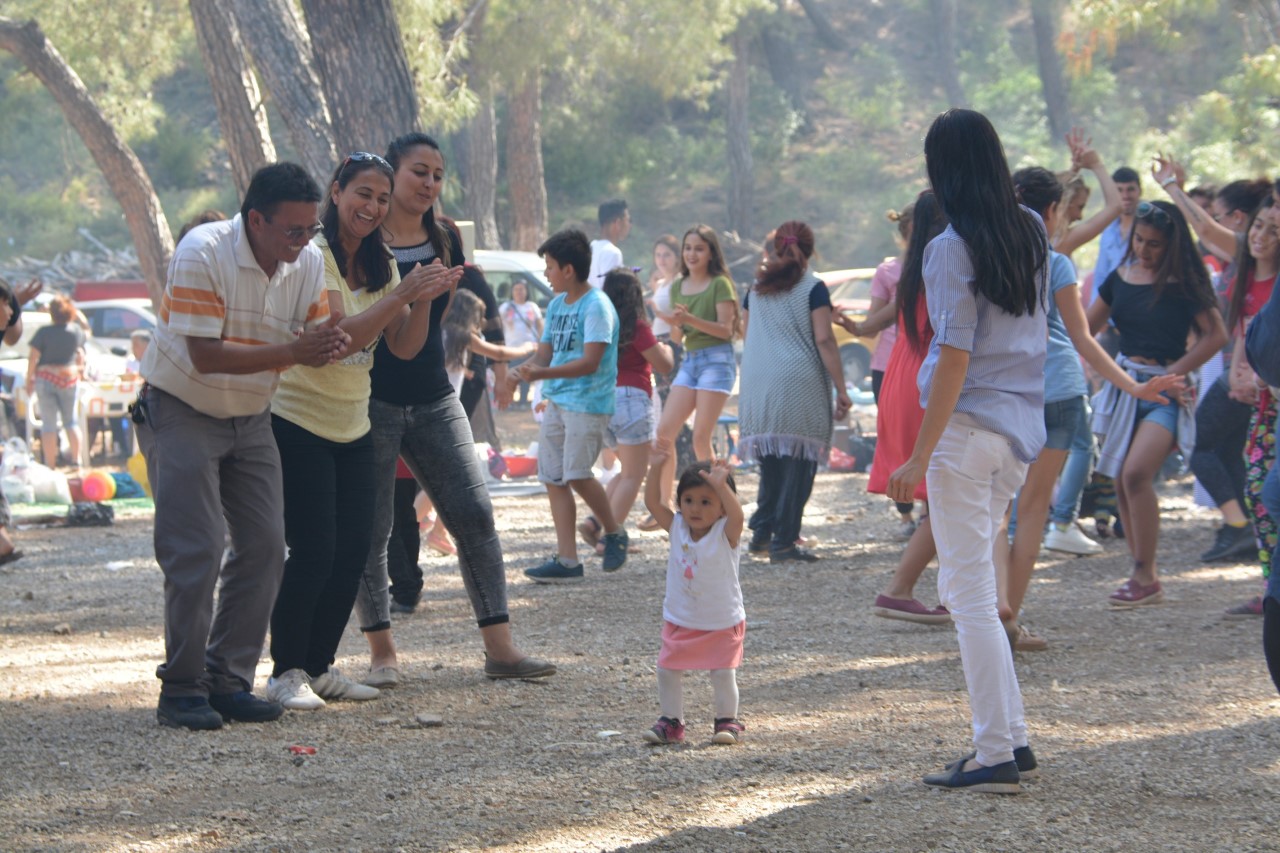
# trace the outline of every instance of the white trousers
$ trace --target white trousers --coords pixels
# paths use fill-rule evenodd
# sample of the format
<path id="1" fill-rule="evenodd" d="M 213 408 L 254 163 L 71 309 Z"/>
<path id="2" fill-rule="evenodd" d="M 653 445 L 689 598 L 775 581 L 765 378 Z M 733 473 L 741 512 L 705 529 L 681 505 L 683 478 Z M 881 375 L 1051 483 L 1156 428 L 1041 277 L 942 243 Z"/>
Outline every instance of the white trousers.
<path id="1" fill-rule="evenodd" d="M 930 511 L 939 560 L 938 590 L 941 603 L 950 610 L 956 630 L 970 701 L 978 763 L 988 767 L 1013 760 L 1013 748 L 1027 745 L 1024 711 L 1008 639 L 998 615 L 995 569 L 992 557 L 994 541 L 1008 505 L 1025 478 L 1027 465 L 1016 459 L 1006 437 L 975 426 L 966 416 L 956 415 L 948 424 L 930 461 L 927 474 Z"/>

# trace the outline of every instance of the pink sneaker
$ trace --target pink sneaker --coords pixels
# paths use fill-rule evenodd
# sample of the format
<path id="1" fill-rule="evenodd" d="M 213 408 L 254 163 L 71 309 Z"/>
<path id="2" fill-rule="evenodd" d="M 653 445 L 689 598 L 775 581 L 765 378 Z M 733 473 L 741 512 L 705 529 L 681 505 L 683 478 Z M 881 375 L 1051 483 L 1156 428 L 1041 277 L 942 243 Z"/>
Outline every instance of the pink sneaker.
<path id="1" fill-rule="evenodd" d="M 681 721 L 662 716 L 649 731 L 644 733 L 644 738 L 648 743 L 657 745 L 683 743 L 685 727 Z"/>
<path id="2" fill-rule="evenodd" d="M 1224 617 L 1229 620 L 1247 620 L 1260 617 L 1264 614 L 1263 600 L 1262 596 L 1257 596 L 1250 600 L 1233 606 L 1225 610 Z"/>
<path id="3" fill-rule="evenodd" d="M 721 718 L 714 721 L 714 732 L 712 740 L 713 744 L 734 745 L 742 742 L 745 726 L 735 718 Z"/>
<path id="4" fill-rule="evenodd" d="M 925 624 L 944 624 L 952 621 L 949 612 L 945 607 L 928 608 L 916 599 L 897 599 L 881 594 L 876 597 L 873 613 L 877 616 Z"/>

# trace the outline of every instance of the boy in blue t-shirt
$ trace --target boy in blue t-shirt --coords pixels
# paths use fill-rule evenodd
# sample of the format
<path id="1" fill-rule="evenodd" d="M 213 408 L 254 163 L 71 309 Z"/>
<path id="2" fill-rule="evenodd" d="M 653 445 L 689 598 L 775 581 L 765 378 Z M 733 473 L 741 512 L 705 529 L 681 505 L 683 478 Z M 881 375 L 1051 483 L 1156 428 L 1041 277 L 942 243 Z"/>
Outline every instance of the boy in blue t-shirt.
<path id="1" fill-rule="evenodd" d="M 604 530 L 603 570 L 612 572 L 622 567 L 627 558 L 628 536 L 613 514 L 603 486 L 595 479 L 592 466 L 604 445 L 604 439 L 614 408 L 619 332 L 619 320 L 610 299 L 587 283 L 592 253 L 586 235 L 577 230 L 564 230 L 553 235 L 537 249 L 546 262 L 546 277 L 557 295 L 548 306 L 543 335 L 535 356 L 507 374 L 508 385 L 542 380 L 542 395 L 547 404 L 540 428 L 538 458 L 539 479 L 546 485 L 557 537 L 557 555 L 543 564 L 524 573 L 538 583 L 574 583 L 584 580 L 583 564 L 578 560 L 575 535 L 576 507 L 574 492 L 581 496 Z"/>

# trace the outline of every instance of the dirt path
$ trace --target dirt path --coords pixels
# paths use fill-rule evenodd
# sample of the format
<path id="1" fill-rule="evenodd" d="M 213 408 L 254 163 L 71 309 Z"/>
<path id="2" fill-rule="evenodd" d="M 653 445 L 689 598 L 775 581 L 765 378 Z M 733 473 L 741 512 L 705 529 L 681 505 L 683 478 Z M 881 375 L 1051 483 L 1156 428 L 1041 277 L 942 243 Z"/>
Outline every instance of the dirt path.
<path id="1" fill-rule="evenodd" d="M 1044 776 L 1016 799 L 945 793 L 923 788 L 918 777 L 970 748 L 967 705 L 953 630 L 878 620 L 868 606 L 897 560 L 888 503 L 867 498 L 861 475 L 822 474 L 806 522 L 806 532 L 821 537 L 824 562 L 789 570 L 744 557 L 742 578 L 750 625 L 740 683 L 748 741 L 738 748 L 710 746 L 709 685 L 696 675 L 688 681 L 689 746 L 649 748 L 638 737 L 656 718 L 654 673 L 665 562 L 664 541 L 643 534 L 644 554 L 608 578 L 589 564 L 587 583 L 562 589 L 526 585 L 520 572 L 552 547 L 545 497 L 499 500 L 516 634 L 529 651 L 555 659 L 562 672 L 544 683 L 492 683 L 481 677 L 481 648 L 454 563 L 423 555 L 429 585 L 425 607 L 394 625 L 409 682 L 372 704 L 339 704 L 265 725 L 234 725 L 214 733 L 178 732 L 156 726 L 154 669 L 162 650 L 160 587 L 146 516 L 121 519 L 113 529 L 29 531 L 20 535 L 28 556 L 0 571 L 0 847 L 16 850 L 318 849 L 787 851 L 792 850 L 1260 850 L 1280 847 L 1272 804 L 1280 794 L 1280 706 L 1260 654 L 1260 622 L 1224 623 L 1221 609 L 1259 590 L 1253 567 L 1201 567 L 1194 558 L 1210 539 L 1210 517 L 1189 507 L 1189 482 L 1165 489 L 1166 534 L 1160 550 L 1170 602 L 1145 611 L 1110 612 L 1104 599 L 1126 572 L 1122 542 L 1095 559 L 1045 558 L 1033 581 L 1025 620 L 1053 643 L 1048 652 L 1018 655 L 1017 667 Z M 338 664 L 355 673 L 366 666 L 363 639 L 349 628 Z M 442 714 L 443 727 L 421 728 L 413 721 L 421 713 Z M 315 756 L 296 760 L 287 748 L 297 743 L 316 747 Z M 934 603 L 932 570 L 921 584 L 921 599 Z"/>

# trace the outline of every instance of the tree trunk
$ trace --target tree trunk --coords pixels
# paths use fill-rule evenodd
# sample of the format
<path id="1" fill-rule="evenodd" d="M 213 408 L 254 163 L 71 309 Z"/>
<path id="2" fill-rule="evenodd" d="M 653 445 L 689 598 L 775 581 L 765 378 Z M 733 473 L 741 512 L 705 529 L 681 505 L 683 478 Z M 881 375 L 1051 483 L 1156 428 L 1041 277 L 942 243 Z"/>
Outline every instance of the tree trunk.
<path id="1" fill-rule="evenodd" d="M 255 171 L 277 159 L 270 135 L 266 111 L 232 10 L 223 0 L 189 0 L 198 43 L 212 89 L 222 137 L 227 150 L 238 195 L 243 196 Z"/>
<path id="2" fill-rule="evenodd" d="M 1039 71 L 1051 136 L 1054 140 L 1061 139 L 1071 128 L 1068 92 L 1056 43 L 1058 7 L 1056 0 L 1030 0 Z"/>
<path id="3" fill-rule="evenodd" d="M 960 80 L 956 59 L 957 53 L 956 30 L 956 11 L 955 0 L 929 0 L 929 7 L 932 20 L 935 46 L 935 69 L 944 87 L 949 107 L 963 107 L 968 103 Z"/>
<path id="4" fill-rule="evenodd" d="M 741 24 L 733 36 L 734 57 L 727 88 L 728 101 L 727 112 L 727 157 L 729 166 L 728 227 L 744 237 L 753 235 L 753 210 L 754 182 L 749 105 L 750 35 Z"/>
<path id="5" fill-rule="evenodd" d="M 541 101 L 541 69 L 534 69 L 516 86 L 509 100 L 509 125 L 507 133 L 507 180 L 512 212 L 511 249 L 533 251 L 547 236 L 548 211 L 543 165 L 540 121 Z"/>
<path id="6" fill-rule="evenodd" d="M 262 80 L 285 124 L 300 164 L 323 186 L 333 171 L 337 159 L 331 122 L 318 75 L 315 70 L 310 43 L 290 0 L 235 0 L 235 11 L 241 34 L 250 51 Z"/>
<path id="7" fill-rule="evenodd" d="M 787 29 L 779 27 L 763 27 L 760 32 L 761 44 L 772 79 L 785 95 L 791 107 L 798 115 L 801 121 L 797 134 L 806 135 L 815 130 L 807 105 L 807 83 L 802 66 L 797 59 L 798 43 Z"/>
<path id="8" fill-rule="evenodd" d="M 90 152 L 124 213 L 153 302 L 157 307 L 163 294 L 168 262 L 173 250 L 172 234 L 150 178 L 133 152 L 92 99 L 82 81 L 46 37 L 35 20 L 21 23 L 0 16 L 0 48 L 13 54 L 46 86 Z"/>
<path id="9" fill-rule="evenodd" d="M 302 0 L 314 52 L 315 62 L 330 110 L 339 156 L 359 150 L 381 153 L 394 137 L 419 129 L 416 97 L 399 26 L 390 0 Z"/>
<path id="10" fill-rule="evenodd" d="M 825 13 L 818 5 L 816 0 L 799 0 L 800 5 L 813 25 L 820 43 L 825 47 L 835 50 L 846 50 L 848 45 L 844 38 L 838 33 Z"/>
<path id="11" fill-rule="evenodd" d="M 501 249 L 501 241 L 497 225 L 495 210 L 498 164 L 497 125 L 492 90 L 490 89 L 469 125 L 459 133 L 461 160 L 465 161 L 464 194 L 466 213 L 475 224 L 477 249 Z"/>

